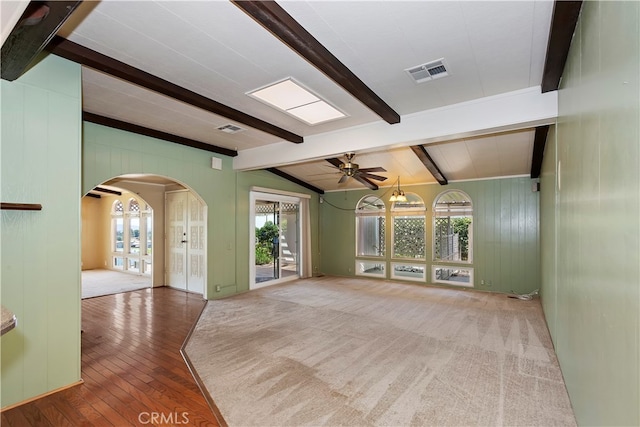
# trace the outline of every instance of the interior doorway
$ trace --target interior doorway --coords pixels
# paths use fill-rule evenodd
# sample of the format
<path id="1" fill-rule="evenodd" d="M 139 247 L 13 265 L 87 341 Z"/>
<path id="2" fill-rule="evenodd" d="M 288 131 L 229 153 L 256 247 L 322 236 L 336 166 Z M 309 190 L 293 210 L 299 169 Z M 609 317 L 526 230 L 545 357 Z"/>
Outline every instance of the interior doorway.
<path id="1" fill-rule="evenodd" d="M 154 215 L 153 210 L 147 201 L 138 194 L 119 187 L 103 184 L 96 187 L 82 198 L 82 253 L 81 257 L 82 267 L 81 285 L 83 299 L 152 287 L 153 281 L 153 265 Z"/>
<path id="2" fill-rule="evenodd" d="M 82 220 L 82 271 L 103 270 L 110 274 L 108 279 L 102 280 L 106 275 L 91 277 L 83 273 L 83 285 L 90 282 L 104 290 L 103 295 L 128 291 L 134 288 L 169 286 L 197 293 L 206 298 L 206 255 L 207 241 L 206 237 L 207 209 L 199 195 L 185 185 L 169 177 L 147 174 L 128 174 L 112 178 L 94 187 L 83 197 Z M 181 233 L 196 233 L 193 238 L 180 238 L 196 245 L 188 251 L 182 259 L 184 271 L 195 276 L 197 280 L 190 276 L 190 285 L 173 285 L 167 275 L 171 266 L 166 242 L 169 238 L 169 213 L 167 209 L 166 194 L 178 193 L 186 195 L 185 209 L 195 204 L 199 208 L 189 210 L 182 215 L 189 215 L 189 221 Z M 135 202 L 130 209 L 127 203 L 131 198 L 137 201 L 137 211 Z M 99 296 L 100 292 L 92 292 L 91 296 Z M 112 287 L 110 291 L 106 290 L 107 286 Z"/>

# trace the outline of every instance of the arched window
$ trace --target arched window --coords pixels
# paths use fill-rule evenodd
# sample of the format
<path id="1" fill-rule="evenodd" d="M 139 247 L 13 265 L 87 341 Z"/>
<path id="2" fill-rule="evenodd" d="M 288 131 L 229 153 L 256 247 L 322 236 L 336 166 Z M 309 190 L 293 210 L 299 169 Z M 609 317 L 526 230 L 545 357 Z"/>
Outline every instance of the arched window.
<path id="1" fill-rule="evenodd" d="M 386 212 L 386 207 L 383 201 L 379 198 L 375 196 L 364 196 L 358 203 L 356 209 L 356 256 L 375 257 L 385 257 Z"/>
<path id="2" fill-rule="evenodd" d="M 392 258 L 397 261 L 391 263 L 391 278 L 402 280 L 409 280 L 423 282 L 426 277 L 426 235 L 426 208 L 423 199 L 414 193 L 406 193 L 406 200 L 393 202 L 391 209 L 392 227 Z"/>
<path id="3" fill-rule="evenodd" d="M 394 201 L 391 210 L 392 215 L 393 245 L 393 249 L 392 258 L 399 259 L 426 260 L 426 208 L 422 198 L 415 194 L 411 193 L 406 193 L 407 201 Z"/>
<path id="4" fill-rule="evenodd" d="M 140 202 L 133 197 L 126 201 L 126 207 L 120 199 L 113 202 L 111 211 L 112 225 L 112 237 L 111 241 L 112 249 L 112 268 L 130 272 L 150 275 L 152 266 L 152 209 L 145 203 L 145 209 L 141 210 Z"/>
<path id="5" fill-rule="evenodd" d="M 386 246 L 385 242 L 386 236 L 386 207 L 383 201 L 376 196 L 369 195 L 362 198 L 357 204 L 355 213 L 356 219 L 356 256 L 369 259 L 356 259 L 355 274 L 360 275 L 382 277 L 386 277 L 385 261 L 384 261 Z"/>
<path id="6" fill-rule="evenodd" d="M 473 207 L 471 199 L 466 193 L 458 190 L 449 190 L 442 193 L 435 199 L 433 209 L 433 231 L 434 261 L 472 263 L 472 229 Z"/>

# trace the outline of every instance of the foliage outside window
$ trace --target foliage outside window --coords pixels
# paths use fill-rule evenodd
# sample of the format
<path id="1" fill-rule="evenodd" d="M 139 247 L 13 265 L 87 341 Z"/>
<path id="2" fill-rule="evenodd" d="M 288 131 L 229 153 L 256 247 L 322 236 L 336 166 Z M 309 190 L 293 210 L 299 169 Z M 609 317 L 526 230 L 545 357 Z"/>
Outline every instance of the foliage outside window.
<path id="1" fill-rule="evenodd" d="M 400 259 L 409 259 L 426 260 L 426 209 L 423 200 L 415 194 L 406 193 L 407 201 L 399 202 L 394 202 L 392 206 L 393 248 L 393 258 Z"/>
<path id="2" fill-rule="evenodd" d="M 367 257 L 385 257 L 386 216 L 386 208 L 384 202 L 379 198 L 375 196 L 364 196 L 358 203 L 356 209 L 356 255 Z"/>
<path id="3" fill-rule="evenodd" d="M 461 191 L 450 190 L 442 193 L 437 197 L 434 203 L 434 228 L 433 232 L 434 244 L 434 261 L 472 262 L 472 256 L 472 202 L 468 195 Z"/>
<path id="4" fill-rule="evenodd" d="M 277 241 L 279 234 L 278 226 L 271 221 L 267 221 L 261 228 L 256 227 L 255 230 L 256 241 L 255 250 L 255 265 L 263 265 L 271 263 L 274 259 L 275 253 L 277 247 L 275 243 Z"/>

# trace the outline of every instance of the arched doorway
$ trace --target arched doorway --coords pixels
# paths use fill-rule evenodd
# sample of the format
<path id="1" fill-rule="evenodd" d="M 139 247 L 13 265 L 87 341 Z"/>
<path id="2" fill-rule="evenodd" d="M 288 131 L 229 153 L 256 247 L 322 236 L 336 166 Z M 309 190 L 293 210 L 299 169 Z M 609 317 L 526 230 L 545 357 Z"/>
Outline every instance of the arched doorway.
<path id="1" fill-rule="evenodd" d="M 98 194 L 103 201 L 101 209 L 93 211 L 85 224 L 85 204 L 90 204 L 83 201 L 83 248 L 83 271 L 96 264 L 85 265 L 84 259 L 89 258 L 86 252 L 98 245 L 99 268 L 113 272 L 119 272 L 148 278 L 148 287 L 171 286 L 168 276 L 169 267 L 177 262 L 170 256 L 170 252 L 165 246 L 165 240 L 169 241 L 170 233 L 169 217 L 166 199 L 168 194 L 183 193 L 194 199 L 202 206 L 202 222 L 206 225 L 206 205 L 200 196 L 187 186 L 169 177 L 147 174 L 128 174 L 112 178 L 91 189 L 84 198 L 94 199 Z M 92 233 L 101 237 L 92 242 L 84 234 L 90 234 L 95 227 L 88 227 L 89 221 L 98 222 L 101 226 L 100 231 Z M 202 256 L 197 273 L 202 279 L 202 283 L 206 284 L 206 256 Z M 137 200 L 140 211 L 138 215 L 126 210 L 129 199 Z M 173 286 L 179 289 L 187 290 L 201 294 L 206 298 L 206 285 L 199 289 L 185 289 L 178 286 Z M 114 210 L 116 199 L 121 201 L 123 208 L 121 219 Z M 206 237 L 197 242 L 202 248 L 200 254 L 206 254 Z M 122 194 L 119 196 L 101 192 L 100 189 L 114 190 Z M 128 276 L 119 276 L 124 279 Z M 183 266 L 187 263 L 185 258 Z"/>

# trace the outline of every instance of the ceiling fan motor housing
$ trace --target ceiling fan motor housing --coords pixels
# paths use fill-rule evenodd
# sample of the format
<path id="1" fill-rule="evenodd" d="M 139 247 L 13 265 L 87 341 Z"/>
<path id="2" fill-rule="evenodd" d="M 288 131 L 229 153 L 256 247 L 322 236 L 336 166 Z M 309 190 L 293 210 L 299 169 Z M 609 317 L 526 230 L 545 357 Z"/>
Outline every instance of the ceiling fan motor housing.
<path id="1" fill-rule="evenodd" d="M 358 171 L 359 165 L 355 163 L 348 162 L 340 165 L 340 170 L 346 175 L 350 177 L 354 175 Z"/>

